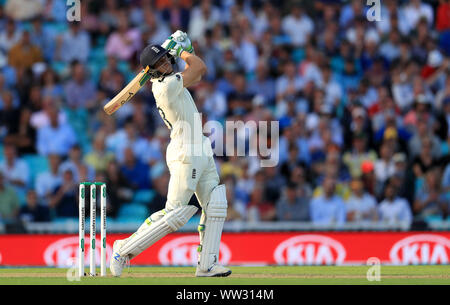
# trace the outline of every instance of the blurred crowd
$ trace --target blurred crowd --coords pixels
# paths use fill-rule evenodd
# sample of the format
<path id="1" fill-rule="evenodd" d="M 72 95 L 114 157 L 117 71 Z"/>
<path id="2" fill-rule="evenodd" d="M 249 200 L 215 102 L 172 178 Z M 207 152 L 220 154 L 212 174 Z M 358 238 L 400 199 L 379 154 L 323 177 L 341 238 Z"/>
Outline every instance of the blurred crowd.
<path id="1" fill-rule="evenodd" d="M 169 176 L 164 159 L 169 133 L 155 107 L 150 84 L 113 116 L 107 116 L 101 108 L 139 72 L 138 52 L 148 44 L 161 43 L 175 30 L 185 30 L 193 41 L 196 54 L 206 62 L 208 71 L 203 81 L 190 90 L 205 121 L 279 121 L 280 143 L 269 143 L 279 156 L 277 167 L 261 167 L 258 161 L 263 156 L 216 157 L 218 172 L 226 185 L 229 206 L 228 220 L 259 221 L 301 221 L 319 224 L 338 224 L 364 222 L 407 223 L 419 226 L 447 219 L 450 209 L 450 0 L 426 0 L 381 1 L 381 21 L 369 21 L 370 7 L 360 0 L 282 1 L 256 0 L 81 0 L 81 22 L 68 22 L 66 0 L 0 0 L 0 140 L 0 220 L 5 221 L 48 221 L 66 217 L 77 217 L 78 181 L 106 181 L 108 189 L 108 216 L 119 218 L 123 209 L 134 201 L 136 192 L 145 191 L 152 193 L 144 204 L 149 214 L 164 207 Z M 235 135 L 249 142 L 250 134 L 238 130 Z"/>

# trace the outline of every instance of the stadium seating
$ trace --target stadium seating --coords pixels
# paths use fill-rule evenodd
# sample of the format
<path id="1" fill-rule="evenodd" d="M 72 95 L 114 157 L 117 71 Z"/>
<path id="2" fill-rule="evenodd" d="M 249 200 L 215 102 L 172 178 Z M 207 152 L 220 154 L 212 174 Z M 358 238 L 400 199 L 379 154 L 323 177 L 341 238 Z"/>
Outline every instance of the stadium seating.
<path id="1" fill-rule="evenodd" d="M 31 186 L 34 186 L 35 180 L 38 175 L 49 170 L 48 159 L 44 156 L 37 155 L 31 154 L 27 154 L 22 157 L 23 160 L 27 163 L 29 170 L 30 175 L 30 179 L 29 182 Z"/>
<path id="2" fill-rule="evenodd" d="M 155 192 L 152 190 L 140 190 L 134 193 L 133 202 L 144 204 L 148 204 L 151 202 L 155 195 Z"/>
<path id="3" fill-rule="evenodd" d="M 132 221 L 134 222 L 137 220 L 142 220 L 142 221 L 149 216 L 148 208 L 144 205 L 139 203 L 132 203 L 124 205 L 120 208 L 117 219 L 118 222 L 128 222 Z"/>

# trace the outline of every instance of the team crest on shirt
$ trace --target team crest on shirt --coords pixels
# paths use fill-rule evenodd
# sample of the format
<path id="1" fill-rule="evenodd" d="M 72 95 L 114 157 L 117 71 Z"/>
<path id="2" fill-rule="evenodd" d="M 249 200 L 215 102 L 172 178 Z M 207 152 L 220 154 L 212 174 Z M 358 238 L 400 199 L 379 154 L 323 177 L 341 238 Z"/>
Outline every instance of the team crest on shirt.
<path id="1" fill-rule="evenodd" d="M 180 75 L 178 74 L 176 74 L 177 80 L 180 81 L 181 79 Z"/>

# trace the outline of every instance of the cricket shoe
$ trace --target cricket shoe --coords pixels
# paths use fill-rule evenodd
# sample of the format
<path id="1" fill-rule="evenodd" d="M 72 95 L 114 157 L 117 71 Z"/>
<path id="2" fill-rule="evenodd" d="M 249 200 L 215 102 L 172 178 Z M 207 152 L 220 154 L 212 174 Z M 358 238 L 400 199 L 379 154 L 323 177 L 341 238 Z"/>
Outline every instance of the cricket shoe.
<path id="1" fill-rule="evenodd" d="M 225 277 L 229 276 L 232 272 L 230 269 L 220 265 L 216 264 L 213 265 L 213 266 L 209 268 L 206 272 L 201 270 L 197 265 L 197 268 L 196 273 L 196 277 Z"/>
<path id="2" fill-rule="evenodd" d="M 110 263 L 110 270 L 113 276 L 120 277 L 122 273 L 122 271 L 125 267 L 127 264 L 129 260 L 127 256 L 121 256 L 118 252 L 123 242 L 123 240 L 116 240 L 113 245 L 113 255 L 111 256 Z"/>

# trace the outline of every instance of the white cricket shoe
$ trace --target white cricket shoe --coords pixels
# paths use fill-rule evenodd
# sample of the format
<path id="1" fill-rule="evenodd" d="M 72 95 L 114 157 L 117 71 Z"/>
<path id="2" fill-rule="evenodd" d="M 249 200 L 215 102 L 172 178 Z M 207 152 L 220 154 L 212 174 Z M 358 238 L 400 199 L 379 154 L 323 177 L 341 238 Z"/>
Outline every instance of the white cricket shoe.
<path id="1" fill-rule="evenodd" d="M 123 241 L 124 240 L 116 240 L 113 245 L 113 255 L 111 256 L 110 263 L 110 270 L 112 274 L 112 275 L 117 277 L 121 276 L 123 270 L 127 264 L 128 260 L 128 257 L 124 257 L 119 254 L 118 251 Z"/>
<path id="2" fill-rule="evenodd" d="M 229 276 L 232 272 L 229 268 L 216 264 L 214 264 L 210 269 L 209 267 L 208 271 L 202 271 L 197 265 L 196 276 L 197 277 L 225 277 Z"/>

